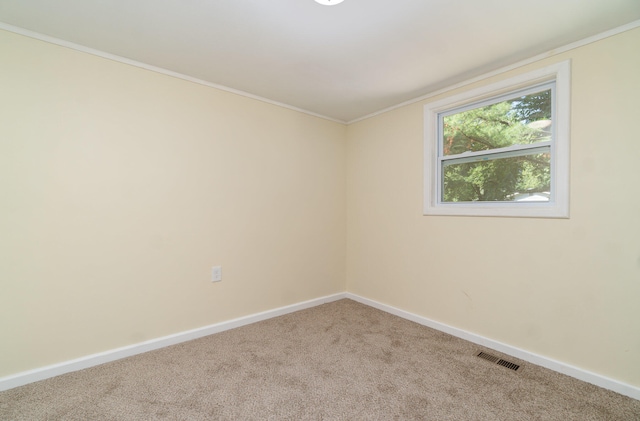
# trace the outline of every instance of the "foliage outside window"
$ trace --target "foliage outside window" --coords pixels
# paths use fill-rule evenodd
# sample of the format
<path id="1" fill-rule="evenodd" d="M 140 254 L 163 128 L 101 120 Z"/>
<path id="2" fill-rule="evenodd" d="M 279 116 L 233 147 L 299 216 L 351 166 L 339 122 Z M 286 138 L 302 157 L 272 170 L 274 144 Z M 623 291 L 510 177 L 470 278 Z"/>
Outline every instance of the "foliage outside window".
<path id="1" fill-rule="evenodd" d="M 569 117 L 568 64 L 567 62 L 501 82 L 426 106 L 425 112 L 425 214 L 462 215 L 568 217 L 568 141 Z"/>
<path id="2" fill-rule="evenodd" d="M 439 115 L 441 146 L 440 163 L 443 183 L 441 201 L 447 202 L 500 201 L 521 201 L 533 196 L 539 201 L 548 201 L 550 194 L 550 146 L 552 135 L 552 110 L 551 103 L 553 86 L 547 85 L 548 89 L 460 112 L 455 111 Z"/>

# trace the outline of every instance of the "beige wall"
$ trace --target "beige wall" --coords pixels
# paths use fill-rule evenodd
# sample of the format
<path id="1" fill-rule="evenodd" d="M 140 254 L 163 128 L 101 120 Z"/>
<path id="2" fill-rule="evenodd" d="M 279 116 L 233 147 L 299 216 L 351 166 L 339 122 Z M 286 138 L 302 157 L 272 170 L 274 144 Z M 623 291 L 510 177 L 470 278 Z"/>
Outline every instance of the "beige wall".
<path id="1" fill-rule="evenodd" d="M 640 87 L 640 30 L 636 29 L 491 79 L 495 80 L 568 58 L 572 60 L 571 218 L 567 220 L 422 216 L 423 101 L 348 126 L 342 125 L 239 96 L 1 31 L 0 35 L 0 376 L 11 374 L 342 291 L 346 290 L 464 330 L 640 387 L 640 239 L 640 196 L 637 188 L 640 147 L 636 133 Z M 215 264 L 223 265 L 223 282 L 210 284 L 210 267 Z"/>
<path id="2" fill-rule="evenodd" d="M 519 348 L 640 387 L 640 193 L 639 185 L 640 145 L 638 131 L 640 107 L 640 29 L 636 29 L 502 75 L 495 80 L 565 59 L 572 59 L 571 219 L 542 219 L 423 216 L 423 101 L 348 126 L 347 199 L 348 206 L 347 289 L 351 292 Z"/>
<path id="3" fill-rule="evenodd" d="M 345 126 L 283 108 L 2 31 L 0 34 L 0 377 L 27 370 L 343 291 L 345 287 Z M 223 281 L 212 285 L 209 272 L 214 264 L 223 265 Z"/>

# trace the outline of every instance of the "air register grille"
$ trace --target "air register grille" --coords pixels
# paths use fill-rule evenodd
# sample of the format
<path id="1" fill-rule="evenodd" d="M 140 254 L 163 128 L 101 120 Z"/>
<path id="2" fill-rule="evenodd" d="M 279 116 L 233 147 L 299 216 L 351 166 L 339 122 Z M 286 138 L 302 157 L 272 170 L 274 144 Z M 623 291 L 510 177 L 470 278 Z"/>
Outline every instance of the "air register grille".
<path id="1" fill-rule="evenodd" d="M 520 367 L 520 366 L 512 362 L 510 362 L 487 353 L 483 352 L 480 352 L 476 355 L 479 357 L 512 370 L 517 371 Z"/>

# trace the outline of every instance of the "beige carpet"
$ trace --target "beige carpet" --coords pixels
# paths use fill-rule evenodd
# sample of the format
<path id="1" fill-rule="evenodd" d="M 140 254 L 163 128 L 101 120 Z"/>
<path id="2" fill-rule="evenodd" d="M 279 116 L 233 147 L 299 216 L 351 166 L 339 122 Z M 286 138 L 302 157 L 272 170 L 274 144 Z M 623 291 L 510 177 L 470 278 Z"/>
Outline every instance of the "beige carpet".
<path id="1" fill-rule="evenodd" d="M 0 420 L 418 420 L 640 420 L 640 401 L 629 398 L 512 358 L 349 300 L 343 300 L 96 367 L 46 380 L 0 393 Z M 514 371 L 476 356 L 481 350 L 522 366 Z"/>

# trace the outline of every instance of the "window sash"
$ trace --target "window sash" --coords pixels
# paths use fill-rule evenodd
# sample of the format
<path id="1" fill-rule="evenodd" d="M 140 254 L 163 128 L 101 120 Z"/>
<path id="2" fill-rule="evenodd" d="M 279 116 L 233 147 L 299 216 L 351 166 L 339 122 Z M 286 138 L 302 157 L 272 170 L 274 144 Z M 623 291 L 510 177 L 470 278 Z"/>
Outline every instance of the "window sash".
<path id="1" fill-rule="evenodd" d="M 554 79 L 553 81 L 541 83 L 522 89 L 475 102 L 452 108 L 437 114 L 438 158 L 455 157 L 463 154 L 487 152 L 492 152 L 504 148 L 499 148 L 483 151 L 473 152 L 469 151 L 459 154 L 445 155 L 444 150 L 444 118 L 449 116 L 484 107 L 536 93 L 550 90 L 551 94 L 552 114 L 551 120 L 553 123 L 551 137 L 551 141 L 554 141 L 556 137 L 556 83 Z M 536 145 L 546 143 L 544 142 L 537 142 L 533 144 L 522 144 L 512 145 L 511 147 Z"/>
<path id="2" fill-rule="evenodd" d="M 495 160 L 495 159 L 513 157 L 542 153 L 551 153 L 552 140 L 528 145 L 515 145 L 508 147 L 476 152 L 466 152 L 461 154 L 441 156 L 438 158 L 439 162 L 439 169 L 448 165 L 472 162 Z"/>
<path id="3" fill-rule="evenodd" d="M 489 161 L 504 158 L 530 155 L 542 153 L 549 153 L 551 157 L 551 179 L 554 180 L 554 163 L 555 155 L 553 151 L 556 137 L 556 124 L 552 124 L 551 140 L 527 144 L 517 144 L 506 147 L 479 151 L 466 151 L 462 153 L 450 155 L 444 155 L 444 118 L 453 115 L 499 103 L 535 93 L 551 90 L 551 121 L 556 123 L 556 107 L 555 96 L 556 80 L 537 84 L 518 90 L 495 96 L 479 101 L 473 102 L 446 110 L 437 114 L 437 157 L 436 164 L 439 181 L 436 187 L 436 197 L 439 205 L 452 203 L 444 201 L 444 170 L 447 166 L 472 162 Z M 554 202 L 556 193 L 552 183 L 550 194 L 550 201 Z M 476 203 L 489 203 L 481 201 Z"/>
<path id="4" fill-rule="evenodd" d="M 549 154 L 549 170 L 553 172 L 551 163 L 552 155 L 550 152 L 551 144 L 541 146 L 537 146 L 533 148 L 520 148 L 516 150 L 505 151 L 498 153 L 483 154 L 483 156 L 467 157 L 463 158 L 451 159 L 442 162 L 440 170 L 439 203 L 442 204 L 451 204 L 474 203 L 478 204 L 495 203 L 516 203 L 512 200 L 454 200 L 445 200 L 445 192 L 446 174 L 446 168 L 450 166 L 464 165 L 468 163 L 475 164 L 481 164 L 507 158 L 526 156 L 533 157 L 545 154 Z M 549 192 L 549 200 L 544 201 L 547 202 L 553 201 L 553 183 L 550 183 L 548 187 L 543 190 Z M 520 193 L 526 193 L 529 191 L 513 191 L 513 194 Z"/>

